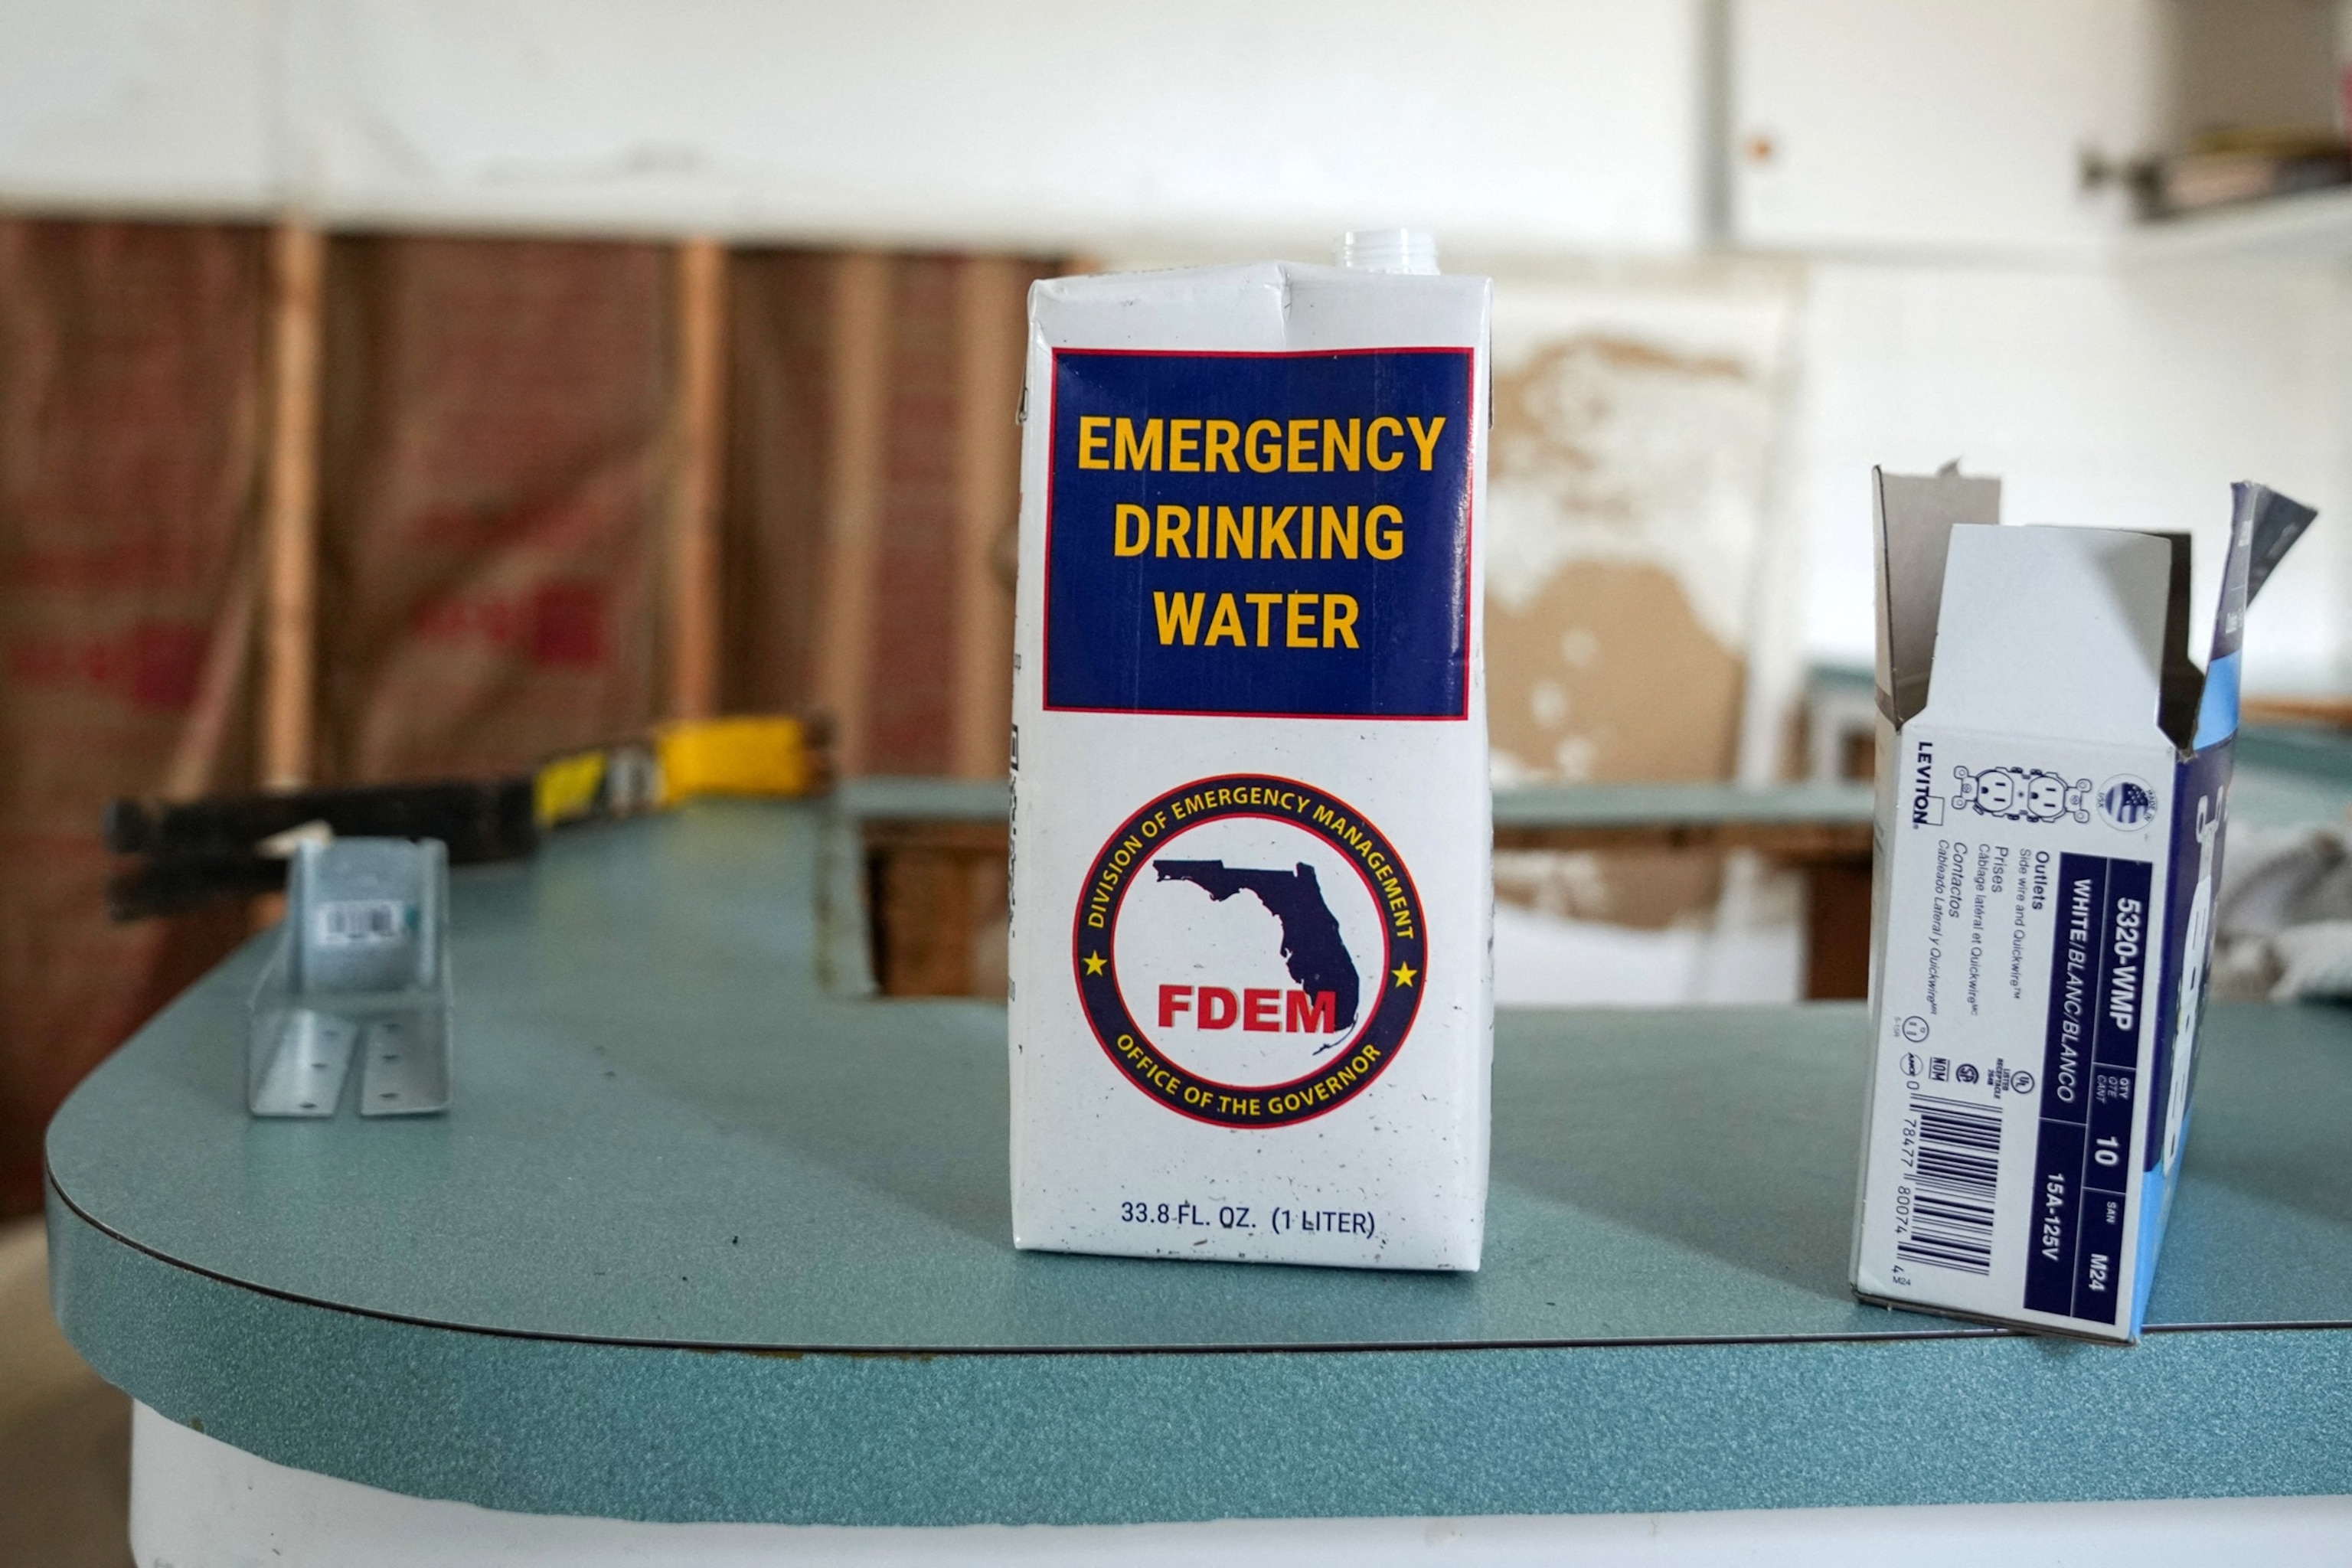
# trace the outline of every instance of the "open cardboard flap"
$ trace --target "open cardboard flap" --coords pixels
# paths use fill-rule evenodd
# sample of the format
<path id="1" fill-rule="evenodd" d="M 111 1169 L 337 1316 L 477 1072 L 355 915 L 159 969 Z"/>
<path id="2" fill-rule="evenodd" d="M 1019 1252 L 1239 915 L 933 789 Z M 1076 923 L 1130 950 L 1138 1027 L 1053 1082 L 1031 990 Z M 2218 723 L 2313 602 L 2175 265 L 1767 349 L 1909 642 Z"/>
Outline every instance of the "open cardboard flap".
<path id="1" fill-rule="evenodd" d="M 1932 476 L 1893 475 L 1873 468 L 1873 489 L 1881 611 L 1876 630 L 1877 697 L 1881 711 L 1898 728 L 1926 707 L 1943 593 L 1948 542 L 1956 525 L 1994 525 L 2000 522 L 2000 480 L 1960 476 L 1956 461 Z"/>
<path id="2" fill-rule="evenodd" d="M 2234 485 L 2231 552 L 2217 607 L 2210 658 L 2196 709 L 2197 718 L 2189 743 L 2199 750 L 2235 732 L 2239 717 L 2242 653 L 2245 612 L 2281 559 L 2307 529 L 2316 514 L 2315 510 L 2258 484 L 2241 482 Z"/>
<path id="3" fill-rule="evenodd" d="M 2172 548 L 2159 536 L 2115 530 L 2026 526 L 1955 530 L 1950 538 L 1927 717 L 1940 724 L 1979 731 L 2141 745 L 2155 738 L 2172 566 Z"/>
<path id="4" fill-rule="evenodd" d="M 1898 727 L 1932 707 L 1936 722 L 1971 729 L 2126 743 L 2145 743 L 2154 728 L 2184 754 L 2235 732 L 2242 629 L 2246 605 L 2316 513 L 2258 483 L 2234 485 L 2232 534 L 2207 665 L 2201 669 L 2189 654 L 2190 542 L 2185 534 L 2042 525 L 1999 527 L 1999 479 L 1963 477 L 1953 464 L 1932 477 L 1874 473 L 1882 612 L 1878 633 L 1878 695 L 1883 712 Z"/>

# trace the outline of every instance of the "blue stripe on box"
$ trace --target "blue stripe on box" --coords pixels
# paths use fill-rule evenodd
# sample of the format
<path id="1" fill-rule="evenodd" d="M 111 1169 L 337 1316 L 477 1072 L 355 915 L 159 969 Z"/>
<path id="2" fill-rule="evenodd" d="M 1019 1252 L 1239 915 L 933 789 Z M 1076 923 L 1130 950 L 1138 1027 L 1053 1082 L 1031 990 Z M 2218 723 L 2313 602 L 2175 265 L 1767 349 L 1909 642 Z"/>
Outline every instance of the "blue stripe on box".
<path id="1" fill-rule="evenodd" d="M 2201 750 L 2235 733 L 2240 724 L 2242 653 L 2232 652 L 2212 659 L 2207 672 L 2192 750 Z"/>
<path id="2" fill-rule="evenodd" d="M 2024 1305 L 2028 1310 L 2063 1316 L 2073 1316 L 2075 1253 L 2079 1237 L 2082 1194 L 2080 1181 L 2085 1130 L 2077 1124 L 2045 1120 L 2040 1128 L 2029 1229 Z"/>
<path id="3" fill-rule="evenodd" d="M 2024 1306 L 2029 1310 L 2109 1324 L 2116 1321 L 2120 1294 L 2117 1278 L 2132 1161 L 2131 1131 L 2138 1049 L 2151 957 L 2149 907 L 2153 867 L 2147 862 L 2066 853 L 2061 857 L 2058 918 L 2053 932 L 2042 1109 L 2028 1228 Z"/>

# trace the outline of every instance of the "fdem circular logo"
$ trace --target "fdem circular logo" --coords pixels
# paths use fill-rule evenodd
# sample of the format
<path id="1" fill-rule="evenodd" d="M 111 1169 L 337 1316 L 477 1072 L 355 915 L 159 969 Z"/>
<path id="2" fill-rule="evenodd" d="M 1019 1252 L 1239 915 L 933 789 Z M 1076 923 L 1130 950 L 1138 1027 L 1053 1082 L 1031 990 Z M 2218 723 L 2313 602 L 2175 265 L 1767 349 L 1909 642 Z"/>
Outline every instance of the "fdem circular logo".
<path id="1" fill-rule="evenodd" d="M 1091 1026 L 1114 1065 L 1139 1089 L 1179 1113 L 1219 1125 L 1268 1129 L 1313 1119 L 1353 1099 L 1384 1071 L 1408 1037 L 1425 985 L 1426 931 L 1422 903 L 1401 858 L 1381 833 L 1345 802 L 1312 785 L 1273 775 L 1230 774 L 1184 784 L 1144 805 L 1111 834 L 1092 863 L 1081 890 L 1074 925 L 1074 975 Z"/>

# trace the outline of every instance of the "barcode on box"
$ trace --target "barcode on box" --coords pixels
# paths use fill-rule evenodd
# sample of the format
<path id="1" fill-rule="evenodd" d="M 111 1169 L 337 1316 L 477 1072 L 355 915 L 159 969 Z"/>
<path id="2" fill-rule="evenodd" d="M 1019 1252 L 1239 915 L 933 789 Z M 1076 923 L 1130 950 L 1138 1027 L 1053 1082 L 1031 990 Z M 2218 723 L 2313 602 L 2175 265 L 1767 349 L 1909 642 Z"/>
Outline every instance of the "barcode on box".
<path id="1" fill-rule="evenodd" d="M 314 940 L 320 947 L 378 946 L 404 940 L 409 935 L 408 906 L 394 899 L 331 901 L 319 906 L 314 918 Z"/>
<path id="2" fill-rule="evenodd" d="M 1925 1094 L 1913 1094 L 1909 1109 L 1917 1127 L 1907 1226 L 1897 1244 L 1897 1256 L 1905 1261 L 1980 1275 L 1989 1275 L 1992 1254 L 2002 1122 L 1999 1109 Z"/>

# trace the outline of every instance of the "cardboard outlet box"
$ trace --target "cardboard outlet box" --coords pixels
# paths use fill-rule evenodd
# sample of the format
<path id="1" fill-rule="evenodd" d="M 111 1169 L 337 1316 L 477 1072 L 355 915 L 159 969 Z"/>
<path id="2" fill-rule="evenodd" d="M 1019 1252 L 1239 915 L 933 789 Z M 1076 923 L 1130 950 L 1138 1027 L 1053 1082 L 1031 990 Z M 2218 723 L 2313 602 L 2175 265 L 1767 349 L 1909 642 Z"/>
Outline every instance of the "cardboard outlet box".
<path id="1" fill-rule="evenodd" d="M 1009 1001 L 1013 1220 L 1017 1247 L 1169 1258 L 1466 1270 L 1480 1263 L 1488 1153 L 1490 840 L 1480 574 L 1486 436 L 1488 286 L 1486 279 L 1274 264 L 1058 279 L 1032 289 L 1014 671 L 1014 822 Z"/>
<path id="2" fill-rule="evenodd" d="M 2189 545 L 2186 536 L 2085 528 L 1999 527 L 1999 481 L 1947 471 L 1932 477 L 1874 476 L 1878 543 L 1878 763 L 1870 1085 L 1853 1263 L 1857 1293 L 1882 1303 L 2128 1342 L 2139 1336 L 2188 1120 L 2238 715 L 2240 649 L 2246 605 L 2314 512 L 2258 485 L 2235 486 L 2231 540 L 2206 667 L 2189 659 Z"/>

